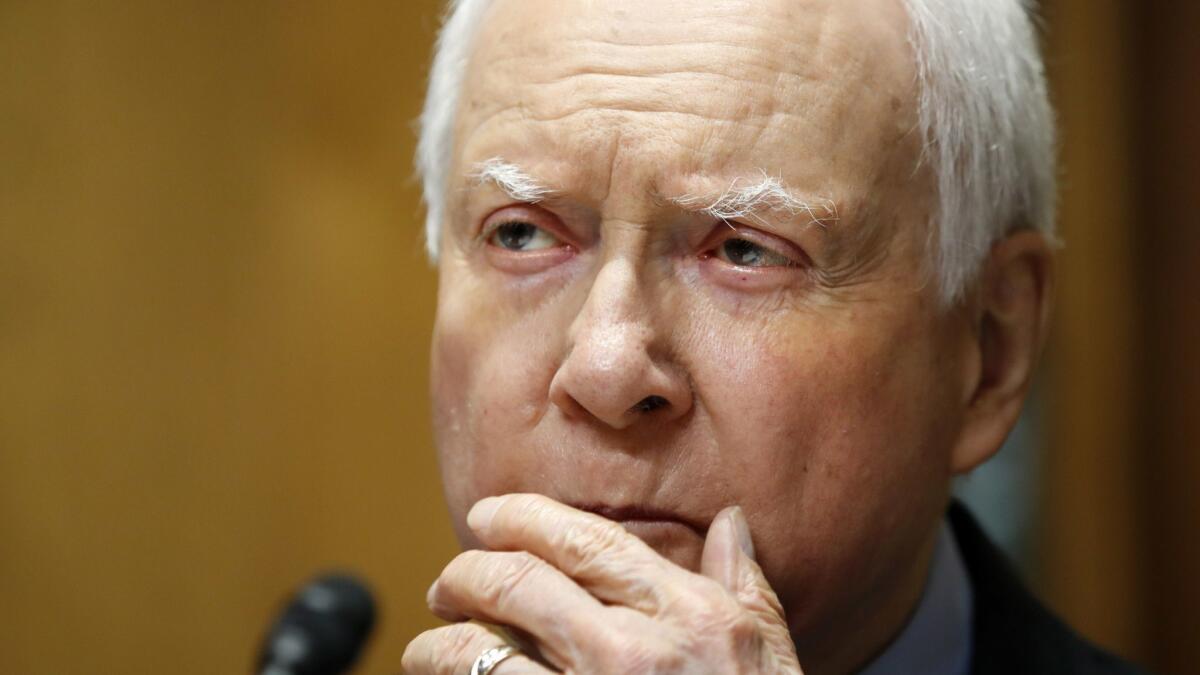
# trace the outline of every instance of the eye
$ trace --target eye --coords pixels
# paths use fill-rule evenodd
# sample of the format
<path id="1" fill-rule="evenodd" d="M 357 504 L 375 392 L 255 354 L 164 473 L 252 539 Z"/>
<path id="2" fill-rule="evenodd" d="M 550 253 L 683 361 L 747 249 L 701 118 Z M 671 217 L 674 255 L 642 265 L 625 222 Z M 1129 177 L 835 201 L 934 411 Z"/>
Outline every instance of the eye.
<path id="1" fill-rule="evenodd" d="M 752 268 L 775 267 L 793 267 L 797 264 L 787 256 L 767 248 L 747 239 L 732 237 L 721 241 L 713 251 L 713 255 L 719 259 L 733 265 Z"/>
<path id="2" fill-rule="evenodd" d="M 517 252 L 535 251 L 548 249 L 563 244 L 558 238 L 544 229 L 528 222 L 520 221 L 511 221 L 497 225 L 487 240 L 490 245 L 506 250 Z"/>

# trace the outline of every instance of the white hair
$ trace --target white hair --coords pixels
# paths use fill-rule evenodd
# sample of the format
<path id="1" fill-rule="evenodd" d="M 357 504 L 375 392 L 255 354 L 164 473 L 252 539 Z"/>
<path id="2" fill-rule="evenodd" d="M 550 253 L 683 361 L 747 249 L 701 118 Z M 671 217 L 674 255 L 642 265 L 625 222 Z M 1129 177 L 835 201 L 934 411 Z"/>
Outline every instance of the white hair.
<path id="1" fill-rule="evenodd" d="M 1034 229 L 1054 240 L 1056 201 L 1055 128 L 1029 0 L 901 0 L 910 18 L 909 35 L 917 72 L 919 125 L 925 146 L 920 161 L 927 164 L 935 178 L 937 198 L 931 213 L 930 246 L 942 300 L 948 305 L 962 298 L 993 243 L 1016 229 Z M 425 231 L 427 252 L 436 261 L 440 228 L 443 223 L 455 141 L 453 131 L 464 78 L 474 39 L 491 0 L 449 0 L 445 22 L 438 38 L 420 128 L 416 160 L 427 210 Z"/>
<path id="2" fill-rule="evenodd" d="M 760 176 L 752 179 L 739 177 L 732 180 L 724 190 L 711 194 L 685 194 L 667 197 L 669 201 L 686 210 L 723 221 L 747 219 L 762 222 L 764 213 L 780 214 L 790 218 L 806 214 L 810 223 L 823 227 L 840 220 L 836 204 L 832 199 L 805 200 L 795 195 L 779 179 L 760 170 Z M 499 157 L 493 157 L 474 165 L 470 176 L 476 185 L 492 185 L 516 201 L 534 204 L 554 195 L 555 191 L 527 173 L 522 168 Z"/>
<path id="3" fill-rule="evenodd" d="M 549 188 L 539 183 L 515 165 L 510 163 L 499 157 L 493 157 L 476 165 L 473 175 L 476 184 L 492 183 L 496 185 L 514 200 L 529 203 L 536 203 L 541 201 L 552 192 Z"/>
<path id="4" fill-rule="evenodd" d="M 758 219 L 758 213 L 765 210 L 791 216 L 806 214 L 812 223 L 824 227 L 839 220 L 838 210 L 833 200 L 825 198 L 817 202 L 799 198 L 792 194 L 779 178 L 763 172 L 757 180 L 736 179 L 722 192 L 714 196 L 686 195 L 671 199 L 674 203 L 686 209 L 699 211 L 719 220 Z"/>
<path id="5" fill-rule="evenodd" d="M 447 194 L 455 144 L 454 127 L 468 63 L 476 34 L 491 0 L 448 0 L 444 22 L 435 45 L 427 92 L 419 122 L 419 136 L 415 159 L 417 171 L 423 182 L 423 197 L 427 211 L 425 227 L 426 249 L 431 260 L 437 260 L 440 230 L 445 217 Z"/>
<path id="6" fill-rule="evenodd" d="M 909 35 L 917 65 L 919 123 L 925 142 L 922 161 L 929 163 L 936 181 L 937 201 L 930 230 L 937 235 L 935 253 L 942 300 L 949 304 L 962 297 L 994 242 L 1016 229 L 1035 229 L 1054 241 L 1057 199 L 1055 126 L 1029 0 L 903 0 L 911 21 Z"/>

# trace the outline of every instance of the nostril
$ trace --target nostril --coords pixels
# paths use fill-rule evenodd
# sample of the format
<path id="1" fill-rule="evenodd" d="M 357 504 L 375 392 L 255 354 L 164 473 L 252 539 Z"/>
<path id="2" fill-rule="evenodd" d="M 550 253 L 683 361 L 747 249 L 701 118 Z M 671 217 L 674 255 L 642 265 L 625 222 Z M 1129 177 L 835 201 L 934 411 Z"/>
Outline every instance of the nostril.
<path id="1" fill-rule="evenodd" d="M 669 403 L 664 397 L 653 395 L 645 398 L 632 408 L 633 411 L 645 413 L 650 412 L 669 405 Z"/>

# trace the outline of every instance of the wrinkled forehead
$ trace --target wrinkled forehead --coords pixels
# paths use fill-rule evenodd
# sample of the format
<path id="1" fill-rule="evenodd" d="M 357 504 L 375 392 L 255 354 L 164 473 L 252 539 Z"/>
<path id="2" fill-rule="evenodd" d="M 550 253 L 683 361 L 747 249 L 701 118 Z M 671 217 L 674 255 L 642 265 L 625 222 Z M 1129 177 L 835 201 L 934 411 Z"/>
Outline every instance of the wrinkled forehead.
<path id="1" fill-rule="evenodd" d="M 624 176 L 639 182 L 638 167 L 662 180 L 696 174 L 765 171 L 816 192 L 846 191 L 848 181 L 868 185 L 916 124 L 914 69 L 907 41 L 907 19 L 897 0 L 496 0 L 488 11 L 470 60 L 456 127 L 456 171 L 461 173 L 465 163 L 496 155 L 516 159 L 523 153 L 578 173 L 583 165 L 607 166 L 608 175 L 582 178 L 598 192 L 610 192 L 613 164 L 625 150 Z"/>

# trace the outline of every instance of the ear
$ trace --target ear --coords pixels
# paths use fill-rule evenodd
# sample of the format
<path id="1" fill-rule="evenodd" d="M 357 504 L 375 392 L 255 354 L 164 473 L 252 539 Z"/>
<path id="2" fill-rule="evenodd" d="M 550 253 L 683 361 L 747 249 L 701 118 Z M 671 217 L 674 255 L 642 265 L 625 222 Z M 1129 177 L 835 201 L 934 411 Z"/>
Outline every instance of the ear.
<path id="1" fill-rule="evenodd" d="M 951 469 L 954 474 L 967 472 L 991 457 L 1001 446 L 1018 419 L 1048 332 L 1054 277 L 1054 259 L 1052 247 L 1044 235 L 1031 230 L 1019 230 L 994 245 L 978 282 L 971 312 L 974 331 L 971 346 L 978 368 L 968 389 L 963 429 L 951 457 Z"/>

